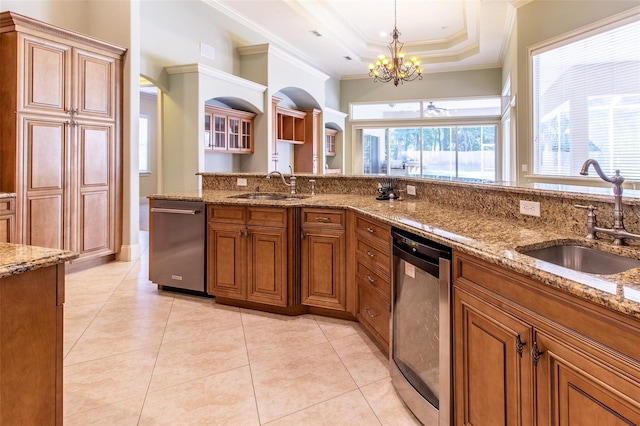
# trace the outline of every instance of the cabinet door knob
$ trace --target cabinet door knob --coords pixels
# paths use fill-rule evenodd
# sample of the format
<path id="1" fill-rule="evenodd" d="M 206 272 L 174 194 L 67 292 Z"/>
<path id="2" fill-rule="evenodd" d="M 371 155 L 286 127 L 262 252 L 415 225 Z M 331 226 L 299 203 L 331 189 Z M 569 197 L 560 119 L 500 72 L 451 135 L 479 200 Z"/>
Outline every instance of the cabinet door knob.
<path id="1" fill-rule="evenodd" d="M 364 228 L 370 233 L 375 233 L 375 230 L 369 227 Z"/>
<path id="2" fill-rule="evenodd" d="M 374 258 L 375 256 L 376 255 L 370 252 L 371 251 L 366 251 L 366 253 L 370 258 Z"/>
<path id="3" fill-rule="evenodd" d="M 371 283 L 374 283 L 376 280 L 371 277 L 370 275 L 366 275 L 367 280 Z"/>
<path id="4" fill-rule="evenodd" d="M 377 314 L 371 310 L 367 308 L 368 309 L 365 309 L 366 314 L 371 318 L 374 318 L 378 316 L 378 314 Z"/>
<path id="5" fill-rule="evenodd" d="M 537 345 L 537 342 L 534 342 L 533 345 L 532 351 L 532 355 L 534 366 L 537 366 L 541 356 L 542 355 L 545 353 L 539 349 Z"/>
<path id="6" fill-rule="evenodd" d="M 522 341 L 520 335 L 517 335 L 516 338 L 516 349 L 519 355 L 521 359 L 523 355 L 523 349 L 526 344 L 526 343 Z"/>

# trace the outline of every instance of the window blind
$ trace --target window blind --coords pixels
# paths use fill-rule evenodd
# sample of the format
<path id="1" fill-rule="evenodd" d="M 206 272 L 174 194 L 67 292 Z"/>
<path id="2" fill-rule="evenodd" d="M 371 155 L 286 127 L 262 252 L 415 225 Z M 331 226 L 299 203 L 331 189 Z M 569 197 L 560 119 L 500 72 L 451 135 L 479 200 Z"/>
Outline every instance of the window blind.
<path id="1" fill-rule="evenodd" d="M 531 56 L 532 73 L 533 135 L 534 174 L 552 176 L 577 176 L 584 161 L 589 158 L 597 160 L 608 175 L 618 168 L 626 179 L 640 180 L 640 25 L 639 16 L 629 19 L 532 51 Z"/>

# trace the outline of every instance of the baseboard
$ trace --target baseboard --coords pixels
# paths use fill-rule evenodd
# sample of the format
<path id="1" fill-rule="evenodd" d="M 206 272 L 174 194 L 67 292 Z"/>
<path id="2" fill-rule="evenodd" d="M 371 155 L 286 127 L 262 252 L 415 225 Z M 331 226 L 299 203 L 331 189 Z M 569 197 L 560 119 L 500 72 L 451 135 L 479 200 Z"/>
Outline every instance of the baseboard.
<path id="1" fill-rule="evenodd" d="M 122 245 L 120 251 L 117 256 L 115 260 L 121 261 L 125 261 L 127 262 L 137 260 L 141 255 L 141 248 L 140 244 L 135 244 L 131 245 Z"/>

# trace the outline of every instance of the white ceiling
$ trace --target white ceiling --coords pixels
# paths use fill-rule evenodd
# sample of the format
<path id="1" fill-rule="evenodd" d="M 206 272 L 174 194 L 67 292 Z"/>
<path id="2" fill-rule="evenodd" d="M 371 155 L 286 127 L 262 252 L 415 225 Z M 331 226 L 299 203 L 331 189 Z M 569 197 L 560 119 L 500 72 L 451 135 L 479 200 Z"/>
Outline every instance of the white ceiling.
<path id="1" fill-rule="evenodd" d="M 208 4 L 262 34 L 275 45 L 336 78 L 361 78 L 368 73 L 367 65 L 382 53 L 388 54 L 387 46 L 391 40 L 390 34 L 394 26 L 394 0 L 203 0 Z M 421 59 L 426 72 L 437 72 L 500 67 L 515 14 L 515 7 L 532 0 L 397 0 L 397 28 L 401 32 L 400 41 L 405 44 L 404 51 Z M 321 37 L 314 35 L 313 31 L 320 33 Z"/>

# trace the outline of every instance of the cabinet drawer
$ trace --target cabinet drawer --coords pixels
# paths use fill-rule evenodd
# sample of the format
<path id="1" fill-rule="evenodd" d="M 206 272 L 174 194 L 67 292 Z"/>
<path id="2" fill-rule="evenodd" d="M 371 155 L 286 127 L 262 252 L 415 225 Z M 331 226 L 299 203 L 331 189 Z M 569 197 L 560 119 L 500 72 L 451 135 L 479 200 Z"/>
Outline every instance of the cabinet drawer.
<path id="1" fill-rule="evenodd" d="M 315 227 L 330 228 L 337 228 L 344 229 L 345 225 L 345 213 L 343 210 L 331 209 L 312 209 L 304 208 L 302 211 L 302 226 L 307 227 L 311 226 Z"/>
<path id="2" fill-rule="evenodd" d="M 15 206 L 15 200 L 12 196 L 8 198 L 0 198 L 0 215 L 6 215 L 11 214 L 14 212 Z"/>
<path id="3" fill-rule="evenodd" d="M 361 321 L 365 323 L 387 343 L 389 342 L 390 326 L 390 305 L 381 300 L 376 294 L 366 286 L 358 285 L 358 316 Z"/>
<path id="4" fill-rule="evenodd" d="M 244 224 L 246 221 L 246 211 L 245 207 L 224 206 L 218 205 L 208 205 L 207 216 L 209 222 L 226 223 L 231 223 Z"/>
<path id="5" fill-rule="evenodd" d="M 355 220 L 355 229 L 356 233 L 370 239 L 387 247 L 391 248 L 390 233 L 390 226 L 378 222 L 372 219 L 369 219 L 359 215 L 356 215 Z"/>
<path id="6" fill-rule="evenodd" d="M 281 208 L 269 208 L 247 207 L 247 225 L 256 225 L 278 227 L 287 227 L 287 209 Z"/>
<path id="7" fill-rule="evenodd" d="M 356 281 L 358 285 L 369 287 L 380 294 L 388 304 L 390 302 L 390 282 L 389 277 L 387 277 L 374 271 L 373 268 L 370 268 L 360 261 L 356 261 Z"/>
<path id="8" fill-rule="evenodd" d="M 390 276 L 390 268 L 391 250 L 389 249 L 384 251 L 375 247 L 365 240 L 361 238 L 356 238 L 356 259 L 374 268 L 378 269 L 387 276 Z"/>

